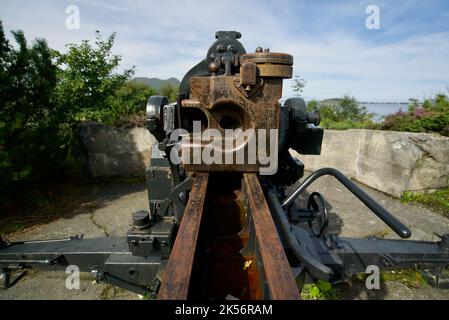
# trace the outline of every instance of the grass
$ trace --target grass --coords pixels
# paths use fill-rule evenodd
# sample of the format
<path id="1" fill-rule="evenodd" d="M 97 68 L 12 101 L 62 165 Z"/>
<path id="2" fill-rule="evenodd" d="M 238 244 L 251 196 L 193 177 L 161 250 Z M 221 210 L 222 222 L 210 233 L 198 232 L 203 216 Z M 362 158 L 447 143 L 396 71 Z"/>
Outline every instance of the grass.
<path id="1" fill-rule="evenodd" d="M 435 192 L 429 193 L 420 193 L 408 191 L 403 193 L 401 198 L 401 202 L 406 203 L 404 204 L 411 203 L 420 203 L 440 212 L 449 218 L 449 186 L 448 188 L 442 189 Z"/>
<path id="2" fill-rule="evenodd" d="M 370 234 L 364 237 L 365 239 L 370 238 L 385 238 L 390 234 L 390 230 L 388 229 L 384 229 Z"/>
<path id="3" fill-rule="evenodd" d="M 9 234 L 23 230 L 26 226 L 24 223 L 18 222 L 12 221 L 14 222 L 8 222 L 2 225 L 0 225 L 0 234 Z"/>
<path id="4" fill-rule="evenodd" d="M 425 279 L 419 271 L 410 269 L 405 270 L 394 271 L 384 272 L 381 273 L 381 281 L 399 281 L 403 284 L 409 288 L 416 289 L 427 283 Z"/>
<path id="5" fill-rule="evenodd" d="M 301 294 L 301 298 L 304 300 L 338 300 L 345 299 L 348 293 L 352 292 L 354 288 L 351 281 L 365 283 L 368 274 L 361 273 L 351 278 L 350 282 L 334 285 L 332 285 L 325 281 L 320 280 L 312 284 L 305 284 L 302 289 Z M 423 275 L 418 270 L 410 269 L 403 269 L 405 270 L 385 271 L 381 272 L 380 277 L 381 282 L 393 282 L 391 281 L 399 282 L 411 289 L 418 289 L 427 283 Z"/>
<path id="6" fill-rule="evenodd" d="M 340 291 L 338 286 L 334 286 L 325 281 L 319 280 L 315 283 L 311 284 L 305 284 L 302 289 L 301 294 L 301 298 L 304 300 L 338 300 L 340 296 Z"/>
<path id="7" fill-rule="evenodd" d="M 390 281 L 398 281 L 400 282 L 409 288 L 416 289 L 427 283 L 425 279 L 422 274 L 418 271 L 413 269 L 406 269 L 402 270 L 390 271 L 385 271 L 381 272 L 381 281 L 385 282 Z M 362 273 L 354 277 L 354 280 L 362 282 L 365 282 L 367 274 Z"/>

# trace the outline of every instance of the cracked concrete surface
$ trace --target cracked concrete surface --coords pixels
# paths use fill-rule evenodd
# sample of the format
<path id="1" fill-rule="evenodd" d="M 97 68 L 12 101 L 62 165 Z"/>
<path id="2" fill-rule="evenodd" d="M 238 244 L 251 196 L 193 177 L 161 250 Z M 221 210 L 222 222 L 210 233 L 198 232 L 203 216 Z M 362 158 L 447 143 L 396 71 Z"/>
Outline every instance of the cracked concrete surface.
<path id="1" fill-rule="evenodd" d="M 59 238 L 83 234 L 88 238 L 121 235 L 125 234 L 129 227 L 131 213 L 137 210 L 148 209 L 147 194 L 144 182 L 127 183 L 111 181 L 90 186 L 88 192 L 90 204 L 80 209 L 78 214 L 28 229 L 9 237 L 10 241 Z M 67 290 L 65 286 L 66 274 L 62 272 L 45 272 L 32 270 L 13 287 L 5 291 L 0 289 L 0 299 L 129 299 L 138 299 L 138 295 L 104 284 L 93 284 L 89 274 L 82 274 L 80 290 Z M 309 191 L 320 191 L 332 207 L 330 232 L 344 236 L 363 237 L 376 234 L 391 238 L 398 238 L 395 234 L 342 186 L 334 178 L 326 177 L 312 184 Z M 404 205 L 397 200 L 380 192 L 362 186 L 366 191 L 410 227 L 413 233 L 412 239 L 423 240 L 436 240 L 435 233 L 449 233 L 449 219 L 420 206 L 412 205 Z M 367 291 L 361 283 L 354 283 L 351 290 L 346 290 L 343 298 L 348 299 L 449 299 L 449 290 L 437 289 L 426 284 L 417 289 L 412 289 L 397 281 L 382 282 L 381 289 L 376 291 Z"/>
<path id="2" fill-rule="evenodd" d="M 80 213 L 69 218 L 63 218 L 41 226 L 37 226 L 8 237 L 9 241 L 15 241 L 64 238 L 68 236 L 83 235 L 87 238 L 124 235 L 129 229 L 131 213 L 143 209 L 148 210 L 147 193 L 144 183 L 105 182 L 94 186 L 88 192 L 93 201 L 86 209 L 80 209 Z M 81 275 L 80 290 L 67 290 L 65 286 L 67 275 L 63 272 L 48 272 L 33 270 L 11 288 L 7 290 L 0 290 L 0 299 L 40 299 L 63 300 L 69 299 L 73 300 L 84 299 L 138 299 L 138 295 L 103 283 L 97 284 L 93 282 L 93 278 L 88 274 Z"/>
<path id="3" fill-rule="evenodd" d="M 333 177 L 322 177 L 309 187 L 308 192 L 318 191 L 324 196 L 330 208 L 330 214 L 329 233 L 349 237 L 362 237 L 374 236 L 393 239 L 401 239 L 385 224 Z M 375 199 L 410 228 L 412 232 L 411 240 L 432 241 L 437 241 L 438 237 L 434 233 L 440 234 L 449 233 L 449 219 L 439 213 L 434 212 L 420 205 L 410 204 L 404 205 L 397 199 L 383 193 L 367 187 L 358 183 L 367 193 Z M 395 299 L 417 299 L 422 300 L 431 299 L 449 300 L 449 289 L 442 289 L 433 287 L 427 284 L 423 284 L 418 289 L 410 288 L 398 281 L 382 281 L 380 290 L 366 290 L 363 283 L 352 282 L 352 288 L 344 290 L 343 299 Z M 304 204 L 308 193 L 297 201 Z"/>

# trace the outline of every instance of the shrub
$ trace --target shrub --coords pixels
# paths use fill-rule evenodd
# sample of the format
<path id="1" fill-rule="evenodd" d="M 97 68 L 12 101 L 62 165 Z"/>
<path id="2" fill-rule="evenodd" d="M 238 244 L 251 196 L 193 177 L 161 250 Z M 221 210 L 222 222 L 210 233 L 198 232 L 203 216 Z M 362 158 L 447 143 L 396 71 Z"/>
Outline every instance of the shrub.
<path id="1" fill-rule="evenodd" d="M 115 95 L 109 99 L 110 110 L 104 115 L 103 120 L 108 124 L 121 127 L 126 126 L 144 126 L 145 122 L 145 117 L 144 119 L 146 103 L 148 99 L 151 95 L 156 95 L 157 93 L 156 89 L 151 88 L 144 84 L 141 84 L 129 82 L 116 91 Z"/>
<path id="2" fill-rule="evenodd" d="M 67 122 L 67 114 L 65 106 L 61 105 L 55 92 L 57 85 L 57 66 L 53 58 L 53 52 L 47 45 L 46 41 L 41 39 L 36 40 L 29 46 L 22 31 L 13 32 L 14 39 L 17 44 L 16 48 L 12 47 L 6 39 L 0 21 L 0 153 L 0 210 L 13 197 L 18 196 L 25 197 L 24 188 L 30 188 L 39 181 L 46 181 L 63 173 L 65 169 L 65 161 L 70 150 L 72 133 L 71 129 Z"/>
<path id="3" fill-rule="evenodd" d="M 345 95 L 342 99 L 336 99 L 326 100 L 319 102 L 313 100 L 308 103 L 308 110 L 318 109 L 322 120 L 321 124 L 324 128 L 329 129 L 343 130 L 357 128 L 365 128 L 373 124 L 372 119 L 374 115 L 369 113 L 366 107 L 360 105 L 356 98 Z"/>
<path id="4" fill-rule="evenodd" d="M 63 54 L 55 51 L 55 55 L 58 65 L 58 81 L 57 92 L 60 104 L 66 109 L 68 114 L 72 117 L 72 125 L 76 126 L 79 119 L 89 116 L 96 118 L 101 118 L 110 108 L 110 104 L 117 93 L 126 83 L 134 73 L 134 69 L 128 69 L 119 74 L 116 70 L 121 60 L 120 56 L 112 54 L 112 49 L 116 34 L 114 33 L 105 40 L 101 36 L 97 30 L 95 44 L 94 46 L 87 40 L 82 41 L 80 45 L 72 44 L 67 45 L 68 51 Z"/>
<path id="5" fill-rule="evenodd" d="M 439 94 L 432 100 L 425 100 L 422 105 L 417 104 L 416 99 L 411 99 L 411 104 L 406 112 L 402 110 L 387 116 L 385 118 L 379 129 L 397 131 L 422 132 L 436 132 L 449 137 L 449 102 L 448 97 L 444 94 Z"/>
<path id="6" fill-rule="evenodd" d="M 67 139 L 70 135 L 64 123 L 66 116 L 64 111 L 56 101 L 54 91 L 57 84 L 56 66 L 52 60 L 52 54 L 45 40 L 39 39 L 34 41 L 31 48 L 28 44 L 22 31 L 12 32 L 17 45 L 17 50 L 10 46 L 4 35 L 2 27 L 0 23 L 0 59 L 1 81 L 0 99 L 1 103 L 0 116 L 0 171 L 3 181 L 17 181 L 33 177 L 45 175 L 49 172 L 57 172 L 59 165 L 66 154 L 67 148 Z"/>
<path id="7" fill-rule="evenodd" d="M 177 100 L 178 92 L 178 88 L 169 83 L 165 83 L 159 90 L 158 93 L 159 95 L 167 97 L 167 98 L 170 102 L 174 102 Z"/>
<path id="8" fill-rule="evenodd" d="M 130 69 L 120 72 L 116 72 L 121 58 L 111 53 L 115 35 L 111 35 L 107 40 L 103 40 L 97 31 L 97 41 L 93 46 L 86 40 L 79 45 L 69 44 L 67 53 L 62 54 L 49 48 L 45 40 L 37 39 L 29 46 L 22 31 L 12 32 L 18 48 L 12 47 L 6 38 L 0 20 L 0 206 L 0 211 L 6 202 L 16 196 L 22 198 L 26 196 L 24 192 L 42 190 L 35 185 L 47 182 L 53 177 L 61 178 L 62 174 L 79 174 L 76 160 L 72 153 L 72 149 L 77 147 L 74 133 L 80 121 L 85 120 L 105 121 L 111 124 L 128 125 L 142 125 L 144 105 L 148 97 L 157 92 L 145 86 L 126 84 L 134 70 Z"/>

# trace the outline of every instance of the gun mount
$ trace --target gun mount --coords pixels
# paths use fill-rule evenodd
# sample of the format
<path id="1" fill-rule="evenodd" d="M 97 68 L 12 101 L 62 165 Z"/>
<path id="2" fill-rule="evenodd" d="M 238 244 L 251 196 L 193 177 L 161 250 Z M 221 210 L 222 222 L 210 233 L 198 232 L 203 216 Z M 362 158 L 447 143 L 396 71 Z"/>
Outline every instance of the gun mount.
<path id="1" fill-rule="evenodd" d="M 439 242 L 375 239 L 358 239 L 339 237 L 326 232 L 329 218 L 324 197 L 318 192 L 311 193 L 306 207 L 300 206 L 296 199 L 317 179 L 324 175 L 334 176 L 341 183 L 402 238 L 409 238 L 412 231 L 350 180 L 335 169 L 323 168 L 304 179 L 304 165 L 290 155 L 289 148 L 304 154 L 320 154 L 323 135 L 318 112 L 308 112 L 304 100 L 293 97 L 280 104 L 283 80 L 292 77 L 293 57 L 288 54 L 271 52 L 267 49 L 257 48 L 254 53 L 247 53 L 240 41 L 241 33 L 219 31 L 205 58 L 187 73 L 181 83 L 177 102 L 170 104 L 166 97 L 154 96 L 149 98 L 147 108 L 147 127 L 159 142 L 152 149 L 151 161 L 146 173 L 150 211 L 140 211 L 132 214 L 133 225 L 126 236 L 92 239 L 84 239 L 78 236 L 65 239 L 12 243 L 0 242 L 0 262 L 5 289 L 12 284 L 10 273 L 30 268 L 57 270 L 74 264 L 82 271 L 91 273 L 95 278 L 140 294 L 149 294 L 160 299 L 299 299 L 299 291 L 306 276 L 335 283 L 341 282 L 373 265 L 385 270 L 408 268 L 430 269 L 437 273 L 449 265 L 449 234 L 442 235 Z M 271 165 L 266 157 L 277 163 L 269 174 L 261 173 Z M 287 194 L 287 187 L 300 181 L 291 194 Z M 258 130 L 265 133 L 274 130 L 274 136 L 254 134 Z"/>

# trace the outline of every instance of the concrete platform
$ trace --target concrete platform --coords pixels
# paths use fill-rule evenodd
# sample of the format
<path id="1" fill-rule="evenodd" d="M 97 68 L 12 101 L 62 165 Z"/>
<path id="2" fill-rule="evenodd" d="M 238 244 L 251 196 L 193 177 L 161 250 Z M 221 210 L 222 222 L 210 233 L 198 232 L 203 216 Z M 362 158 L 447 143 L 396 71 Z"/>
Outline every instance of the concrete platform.
<path id="1" fill-rule="evenodd" d="M 142 209 L 148 209 L 147 194 L 144 183 L 139 182 L 129 183 L 107 181 L 88 188 L 87 195 L 91 205 L 79 208 L 75 214 L 43 225 L 37 226 L 9 236 L 11 241 L 57 238 L 82 234 L 87 238 L 117 235 L 123 235 L 128 230 L 131 212 Z M 41 272 L 32 270 L 13 287 L 5 291 L 0 290 L 0 299 L 63 299 L 138 299 L 138 295 L 104 284 L 94 284 L 89 274 L 82 274 L 80 290 L 67 290 L 65 286 L 66 274 L 62 272 Z M 330 229 L 332 233 L 348 236 L 363 237 L 370 235 L 380 235 L 390 238 L 399 238 L 385 225 L 334 179 L 325 177 L 311 185 L 310 191 L 320 191 L 332 207 L 331 224 Z M 362 186 L 365 190 L 409 226 L 413 232 L 413 239 L 424 240 L 436 240 L 434 233 L 449 233 L 449 219 L 420 206 L 412 205 L 404 205 L 398 200 L 379 192 Z M 347 299 L 449 299 L 449 290 L 438 289 L 425 284 L 416 289 L 412 289 L 396 281 L 382 282 L 380 290 L 367 292 L 362 284 L 354 283 L 351 290 L 345 289 L 342 298 Z"/>

